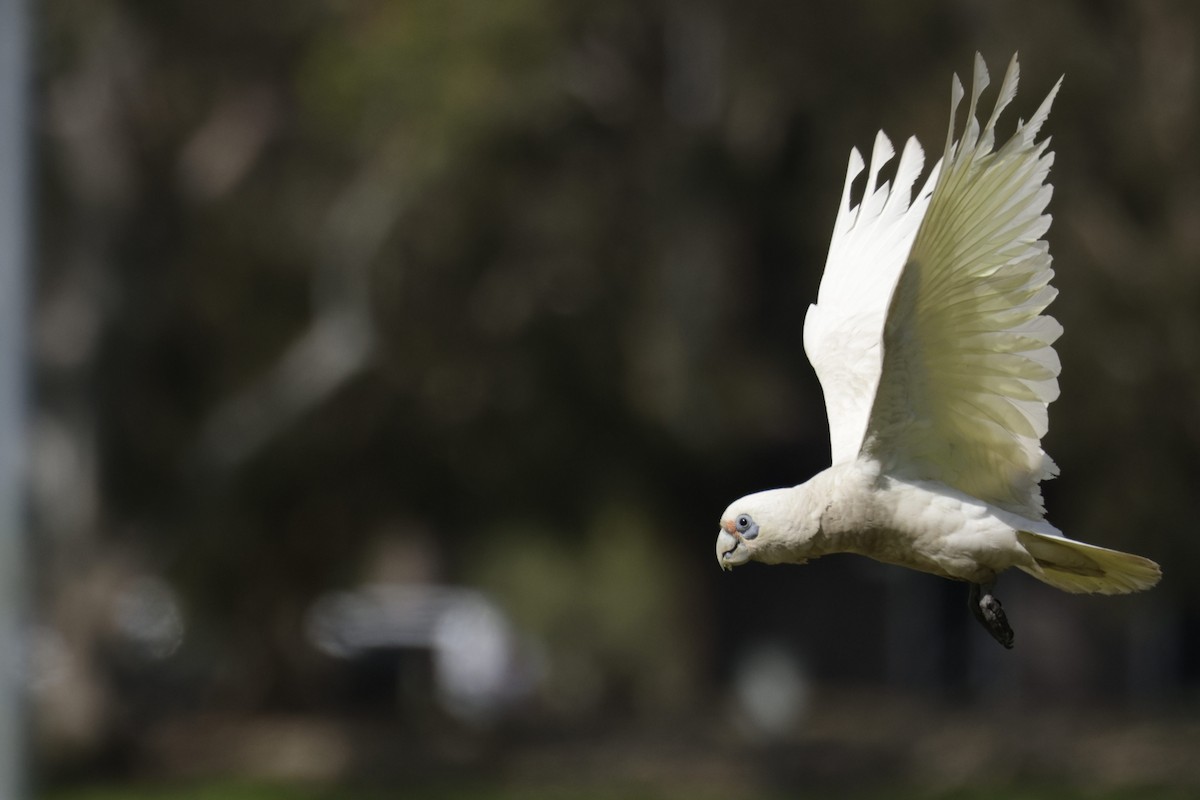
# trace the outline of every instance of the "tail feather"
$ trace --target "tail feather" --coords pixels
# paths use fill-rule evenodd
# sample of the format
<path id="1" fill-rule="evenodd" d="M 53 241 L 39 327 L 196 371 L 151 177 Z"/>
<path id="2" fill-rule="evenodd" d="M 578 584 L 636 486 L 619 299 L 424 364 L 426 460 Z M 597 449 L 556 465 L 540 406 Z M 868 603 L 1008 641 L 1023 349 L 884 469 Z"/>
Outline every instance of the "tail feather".
<path id="1" fill-rule="evenodd" d="M 1076 593 L 1124 594 L 1148 589 L 1157 584 L 1161 577 L 1161 570 L 1158 564 L 1140 556 L 1096 546 L 1061 537 L 1020 530 L 1017 535 L 1020 542 L 1034 559 L 1034 566 L 1020 568 L 1038 579 L 1061 590 Z"/>

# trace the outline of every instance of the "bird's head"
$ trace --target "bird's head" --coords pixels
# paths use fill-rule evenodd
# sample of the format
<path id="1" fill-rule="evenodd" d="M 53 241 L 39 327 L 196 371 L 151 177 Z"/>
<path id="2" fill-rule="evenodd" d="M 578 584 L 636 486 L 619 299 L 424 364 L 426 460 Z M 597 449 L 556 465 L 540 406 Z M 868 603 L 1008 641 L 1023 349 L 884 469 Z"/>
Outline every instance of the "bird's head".
<path id="1" fill-rule="evenodd" d="M 720 566 L 727 570 L 753 560 L 771 564 L 784 562 L 803 563 L 805 559 L 805 545 L 820 528 L 817 519 L 807 513 L 804 486 L 769 490 L 746 496 L 730 504 L 722 516 L 716 546 L 717 559 Z"/>

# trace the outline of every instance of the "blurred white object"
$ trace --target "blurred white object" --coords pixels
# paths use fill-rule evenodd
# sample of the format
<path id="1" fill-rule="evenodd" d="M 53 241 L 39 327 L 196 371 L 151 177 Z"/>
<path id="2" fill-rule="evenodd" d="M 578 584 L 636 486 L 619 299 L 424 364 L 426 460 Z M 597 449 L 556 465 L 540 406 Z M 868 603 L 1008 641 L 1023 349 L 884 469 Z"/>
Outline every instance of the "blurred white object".
<path id="1" fill-rule="evenodd" d="M 349 659 L 377 649 L 430 649 L 439 704 L 449 713 L 463 721 L 481 725 L 490 721 L 515 701 L 528 694 L 536 681 L 536 672 L 529 667 L 529 660 L 522 658 L 517 638 L 505 614 L 482 592 L 466 588 L 420 585 L 372 585 L 353 591 L 331 593 L 318 598 L 307 614 L 306 627 L 309 640 L 320 650 L 335 657 Z"/>
<path id="2" fill-rule="evenodd" d="M 174 654 L 183 641 L 185 630 L 183 616 L 175 591 L 163 579 L 153 576 L 140 576 L 115 597 L 113 612 L 113 622 L 116 630 L 126 642 L 135 648 L 139 656 L 151 660 L 162 660 Z"/>
<path id="3" fill-rule="evenodd" d="M 810 694 L 810 684 L 799 658 L 788 648 L 779 644 L 769 642 L 758 644 L 747 650 L 736 662 L 733 684 L 737 708 L 753 734 L 778 739 L 796 730 L 808 710 Z"/>

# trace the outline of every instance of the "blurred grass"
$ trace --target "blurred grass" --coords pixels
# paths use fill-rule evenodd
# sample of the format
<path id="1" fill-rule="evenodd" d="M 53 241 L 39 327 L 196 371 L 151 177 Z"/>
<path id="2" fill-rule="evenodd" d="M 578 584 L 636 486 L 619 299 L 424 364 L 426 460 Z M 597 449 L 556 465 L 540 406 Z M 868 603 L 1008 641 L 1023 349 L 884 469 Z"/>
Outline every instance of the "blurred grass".
<path id="1" fill-rule="evenodd" d="M 215 782 L 182 786 L 178 785 L 133 785 L 115 784 L 103 787 L 61 789 L 48 792 L 41 796 L 45 800 L 381 800 L 383 795 L 379 793 L 327 787 L 317 788 L 262 784 Z"/>
<path id="2" fill-rule="evenodd" d="M 725 795 L 643 788 L 612 788 L 594 787 L 579 790 L 561 787 L 534 788 L 510 786 L 498 788 L 466 784 L 423 787 L 419 789 L 395 787 L 389 790 L 334 787 L 306 787 L 285 785 L 217 782 L 184 786 L 116 785 L 100 788 L 59 789 L 42 795 L 42 800 L 382 800 L 396 797 L 399 788 L 403 797 L 424 800 L 684 800 L 706 800 Z M 770 792 L 737 795 L 736 800 L 784 800 L 790 798 L 834 796 L 846 800 L 1187 800 L 1196 797 L 1195 789 L 1181 787 L 1104 790 L 1047 786 L 1011 786 L 956 789 L 945 791 L 893 788 L 882 788 L 850 793 L 819 787 L 801 792 Z"/>

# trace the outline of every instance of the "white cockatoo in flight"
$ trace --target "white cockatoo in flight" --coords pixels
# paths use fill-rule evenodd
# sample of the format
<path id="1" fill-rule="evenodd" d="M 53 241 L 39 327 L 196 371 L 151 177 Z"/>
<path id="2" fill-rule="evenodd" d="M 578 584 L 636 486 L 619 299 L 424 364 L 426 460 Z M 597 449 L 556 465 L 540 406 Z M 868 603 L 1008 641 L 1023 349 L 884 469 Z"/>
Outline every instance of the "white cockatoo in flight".
<path id="1" fill-rule="evenodd" d="M 847 552 L 969 583 L 971 610 L 996 640 L 1011 648 L 1014 634 L 992 589 L 999 573 L 1014 566 L 1050 585 L 1069 592 L 1115 594 L 1149 589 L 1160 580 L 1160 566 L 1146 558 L 1071 540 L 1046 521 L 1039 483 L 1058 471 L 1039 443 L 1048 426 L 1048 406 L 1058 395 L 1059 358 L 1052 346 L 1063 329 L 1043 311 L 1056 295 L 1045 234 L 1052 218 L 1044 213 L 1053 189 L 1046 181 L 1054 156 L 1037 137 L 1062 79 L 1034 113 L 997 149 L 994 126 L 1017 90 L 1019 67 L 1014 55 L 984 126 L 975 119 L 980 95 L 990 82 L 985 64 L 977 54 L 965 133 L 955 142 L 955 113 L 965 92 L 956 74 L 952 82 L 951 119 L 943 156 L 915 197 L 911 194 L 925 159 L 915 137 L 906 142 L 892 182 L 877 183 L 879 171 L 895 154 L 885 134 L 877 134 L 861 202 L 851 205 L 851 184 L 865 166 L 859 151 L 853 149 L 817 303 L 808 308 L 803 345 L 822 385 L 830 426 L 832 466 L 800 485 L 754 493 L 731 503 L 722 516 L 716 547 L 718 562 L 725 570 L 748 562 L 801 563 L 830 553 Z"/>

